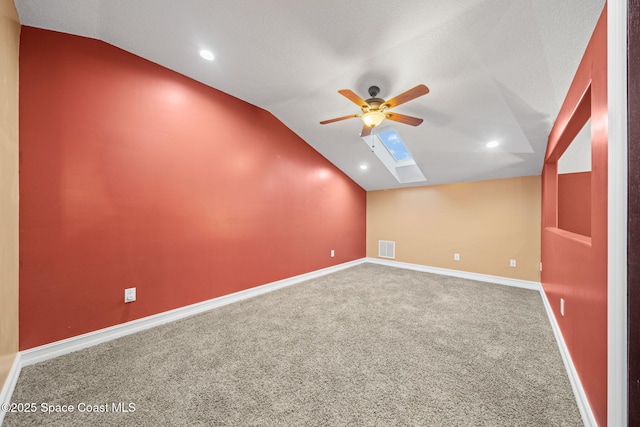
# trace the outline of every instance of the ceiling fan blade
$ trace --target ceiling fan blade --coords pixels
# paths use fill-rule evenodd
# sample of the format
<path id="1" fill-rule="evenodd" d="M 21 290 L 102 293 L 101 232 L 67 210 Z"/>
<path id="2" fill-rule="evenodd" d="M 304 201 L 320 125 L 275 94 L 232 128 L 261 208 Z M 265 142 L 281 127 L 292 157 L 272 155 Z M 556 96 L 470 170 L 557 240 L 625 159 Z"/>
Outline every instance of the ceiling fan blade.
<path id="1" fill-rule="evenodd" d="M 390 109 L 414 99 L 430 92 L 427 86 L 423 84 L 421 84 L 389 100 L 384 103 Z"/>
<path id="2" fill-rule="evenodd" d="M 335 122 L 349 119 L 359 117 L 362 115 L 360 114 L 356 114 L 354 115 L 350 115 L 342 117 L 321 121 L 320 124 L 327 124 Z"/>
<path id="3" fill-rule="evenodd" d="M 420 125 L 423 121 L 423 119 L 405 115 L 396 113 L 386 113 L 386 119 L 414 126 Z"/>
<path id="4" fill-rule="evenodd" d="M 369 136 L 371 133 L 372 129 L 373 128 L 366 125 L 364 125 L 360 135 L 362 137 Z"/>
<path id="5" fill-rule="evenodd" d="M 362 108 L 368 106 L 368 105 L 365 100 L 364 100 L 352 91 L 348 89 L 342 89 L 344 90 L 339 90 L 338 93 L 339 93 L 347 98 Z"/>

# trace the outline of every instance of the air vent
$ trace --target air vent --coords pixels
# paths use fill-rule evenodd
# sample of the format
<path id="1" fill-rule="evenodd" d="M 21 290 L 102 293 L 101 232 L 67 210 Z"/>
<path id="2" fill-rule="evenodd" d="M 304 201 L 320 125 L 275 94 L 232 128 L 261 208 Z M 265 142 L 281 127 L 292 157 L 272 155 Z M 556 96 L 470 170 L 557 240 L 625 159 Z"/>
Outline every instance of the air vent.
<path id="1" fill-rule="evenodd" d="M 379 240 L 379 257 L 384 258 L 395 258 L 395 242 L 393 241 L 389 241 Z"/>

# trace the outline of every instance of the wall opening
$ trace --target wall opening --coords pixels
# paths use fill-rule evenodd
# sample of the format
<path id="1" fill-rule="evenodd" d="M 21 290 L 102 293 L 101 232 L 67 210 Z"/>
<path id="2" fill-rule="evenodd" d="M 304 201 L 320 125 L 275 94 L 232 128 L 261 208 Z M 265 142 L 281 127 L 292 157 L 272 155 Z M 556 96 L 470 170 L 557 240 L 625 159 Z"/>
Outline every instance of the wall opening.
<path id="1" fill-rule="evenodd" d="M 558 183 L 557 204 L 558 228 L 570 232 L 591 237 L 591 121 L 589 118 L 582 128 L 558 160 Z"/>

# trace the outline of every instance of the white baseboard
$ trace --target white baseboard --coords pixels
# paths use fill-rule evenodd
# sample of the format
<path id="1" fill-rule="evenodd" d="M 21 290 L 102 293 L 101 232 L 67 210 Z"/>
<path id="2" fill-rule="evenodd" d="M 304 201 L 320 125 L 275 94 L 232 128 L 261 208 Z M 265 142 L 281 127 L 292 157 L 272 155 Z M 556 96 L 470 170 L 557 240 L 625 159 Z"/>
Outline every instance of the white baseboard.
<path id="1" fill-rule="evenodd" d="M 177 320 L 208 311 L 212 309 L 277 290 L 292 285 L 354 266 L 365 262 L 363 258 L 270 283 L 219 297 L 154 315 L 58 341 L 30 349 L 21 352 L 21 367 L 37 363 L 128 335 Z"/>
<path id="2" fill-rule="evenodd" d="M 528 281 L 523 280 L 483 274 L 442 268 L 402 262 L 381 259 L 368 257 L 364 259 L 367 262 L 394 267 L 407 269 L 461 278 L 510 286 L 540 291 L 541 289 L 540 282 Z"/>
<path id="3" fill-rule="evenodd" d="M 373 258 L 363 258 L 349 262 L 259 286 L 202 302 L 161 313 L 85 334 L 26 350 L 17 354 L 11 370 L 0 395 L 0 403 L 8 403 L 15 387 L 22 367 L 37 363 L 157 326 L 207 311 L 219 307 L 263 294 L 367 262 L 376 264 L 474 280 L 534 290 L 540 292 L 570 380 L 585 427 L 598 427 L 572 361 L 548 302 L 539 282 L 528 281 L 421 265 Z M 0 410 L 0 426 L 4 414 Z"/>
<path id="4" fill-rule="evenodd" d="M 541 289 L 540 284 L 535 282 L 434 267 L 373 258 L 364 258 L 352 261 L 248 289 L 209 300 L 106 328 L 30 349 L 21 352 L 21 366 L 26 366 L 37 363 L 134 333 L 210 310 L 222 306 L 267 293 L 285 287 L 328 274 L 366 262 L 450 276 L 523 288 L 537 290 Z"/>
<path id="5" fill-rule="evenodd" d="M 18 380 L 21 369 L 21 354 L 17 353 L 15 357 L 11 368 L 4 384 L 0 392 L 0 405 L 9 404 L 14 390 Z M 6 413 L 4 410 L 0 410 L 0 427 L 2 424 Z"/>
<path id="6" fill-rule="evenodd" d="M 141 331 L 249 298 L 264 294 L 285 287 L 351 267 L 366 262 L 439 274 L 536 290 L 540 290 L 540 283 L 487 275 L 446 269 L 372 258 L 364 258 L 318 270 L 234 293 L 187 306 L 91 332 L 30 349 L 21 352 L 21 367 L 37 363 Z"/>
<path id="7" fill-rule="evenodd" d="M 556 319 L 549 302 L 543 289 L 541 289 L 540 293 L 560 351 L 576 401 L 579 410 L 585 427 L 598 427 L 592 410 L 590 406 L 585 392 L 563 337 Z"/>

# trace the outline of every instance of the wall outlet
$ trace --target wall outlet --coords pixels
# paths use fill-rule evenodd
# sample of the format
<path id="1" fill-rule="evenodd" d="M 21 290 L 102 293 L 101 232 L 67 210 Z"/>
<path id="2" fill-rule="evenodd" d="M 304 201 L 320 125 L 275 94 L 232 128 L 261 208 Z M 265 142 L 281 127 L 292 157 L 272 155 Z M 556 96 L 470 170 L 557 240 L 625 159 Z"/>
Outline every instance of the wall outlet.
<path id="1" fill-rule="evenodd" d="M 560 301 L 560 312 L 563 317 L 565 314 L 565 302 L 563 298 L 561 298 Z"/>
<path id="2" fill-rule="evenodd" d="M 515 268 L 516 266 L 516 260 L 514 259 L 510 259 L 510 267 Z"/>
<path id="3" fill-rule="evenodd" d="M 129 288 L 125 289 L 124 294 L 124 302 L 127 303 L 132 302 L 136 300 L 136 289 L 135 287 L 133 288 Z"/>
<path id="4" fill-rule="evenodd" d="M 454 253 L 454 261 L 460 261 L 460 254 L 458 253 Z"/>
<path id="5" fill-rule="evenodd" d="M 335 252 L 332 248 L 331 253 L 331 255 L 329 256 L 334 257 L 335 256 Z"/>

